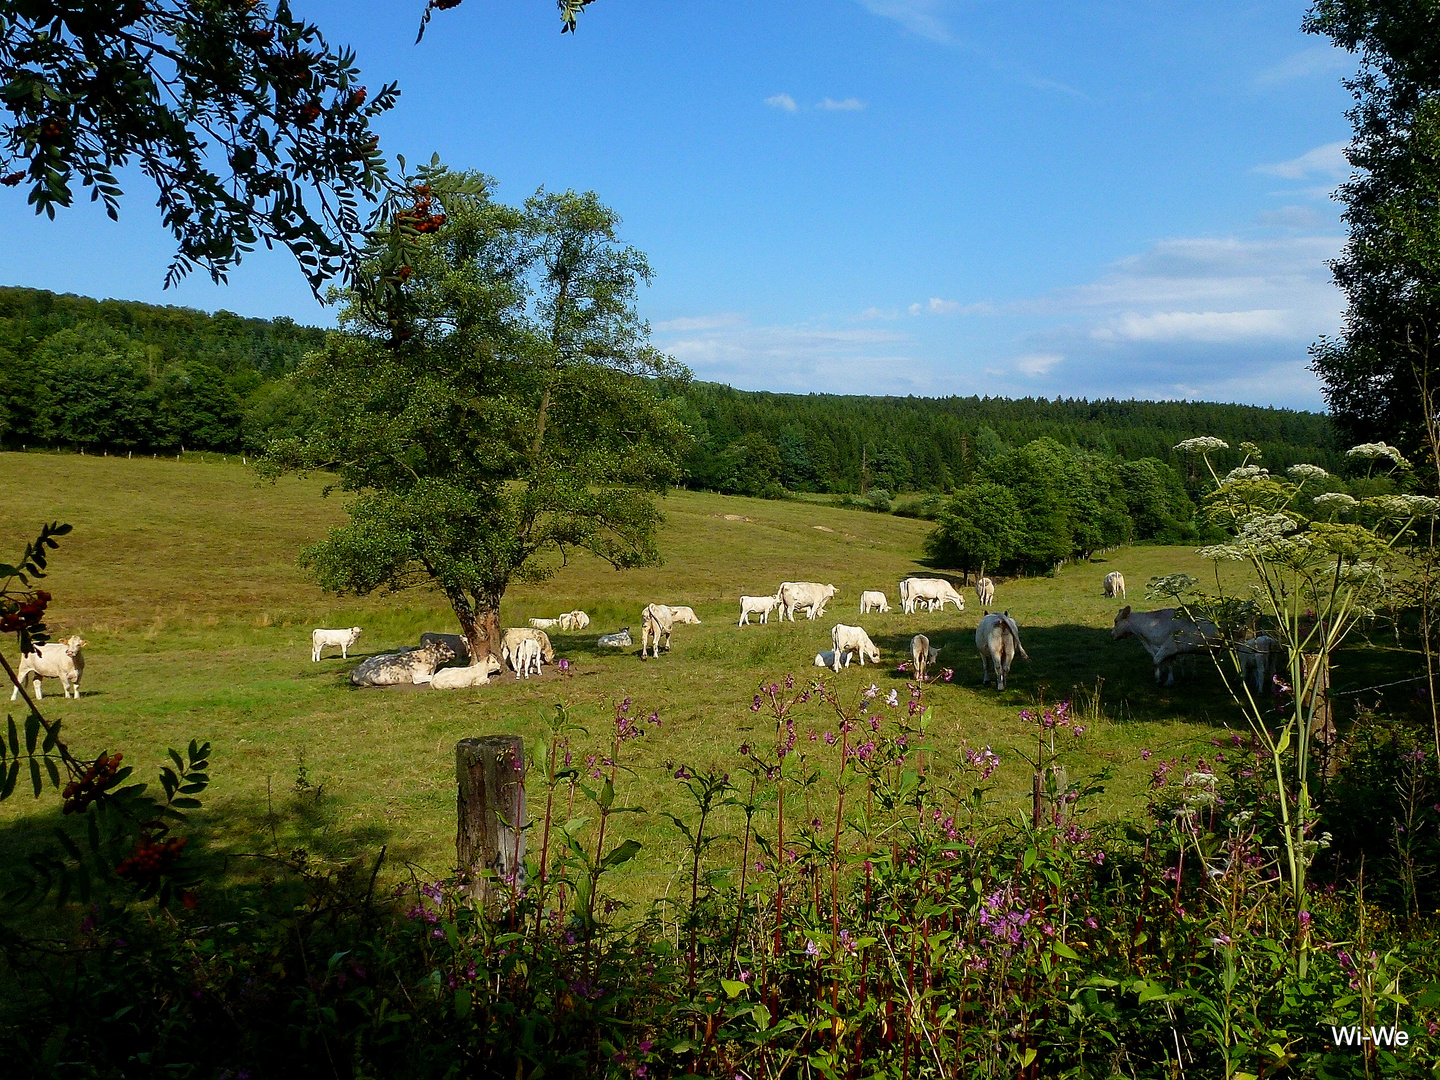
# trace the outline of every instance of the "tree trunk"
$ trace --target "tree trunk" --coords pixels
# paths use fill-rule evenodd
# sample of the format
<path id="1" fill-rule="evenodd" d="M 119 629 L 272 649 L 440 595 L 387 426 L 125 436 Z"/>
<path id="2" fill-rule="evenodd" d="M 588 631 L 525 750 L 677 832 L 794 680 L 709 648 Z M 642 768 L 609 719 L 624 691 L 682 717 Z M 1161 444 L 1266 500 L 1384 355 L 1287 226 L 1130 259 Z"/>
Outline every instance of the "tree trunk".
<path id="1" fill-rule="evenodd" d="M 518 736 L 493 736 L 461 740 L 456 746 L 457 806 L 457 864 L 462 881 L 477 904 L 493 909 L 512 888 L 523 887 L 525 843 L 523 830 L 525 814 L 523 740 Z"/>
<path id="2" fill-rule="evenodd" d="M 472 663 L 488 654 L 500 660 L 501 636 L 498 598 L 477 613 L 476 607 L 462 590 L 457 588 L 445 590 L 470 651 Z"/>

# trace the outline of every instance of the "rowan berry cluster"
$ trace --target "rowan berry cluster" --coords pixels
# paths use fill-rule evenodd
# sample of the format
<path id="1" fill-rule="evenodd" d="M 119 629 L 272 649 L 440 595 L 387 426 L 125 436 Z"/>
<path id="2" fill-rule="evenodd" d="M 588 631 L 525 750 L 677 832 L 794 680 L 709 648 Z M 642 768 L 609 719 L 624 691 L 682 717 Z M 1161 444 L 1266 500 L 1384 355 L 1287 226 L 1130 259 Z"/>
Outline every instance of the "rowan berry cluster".
<path id="1" fill-rule="evenodd" d="M 178 859 L 188 838 L 178 837 L 156 843 L 147 836 L 142 836 L 130 856 L 115 867 L 115 874 L 142 886 L 147 886 L 169 870 Z"/>
<path id="2" fill-rule="evenodd" d="M 62 814 L 82 813 L 114 782 L 124 753 L 117 752 L 113 757 L 103 753 L 76 779 L 70 781 L 62 791 L 63 801 Z"/>
<path id="3" fill-rule="evenodd" d="M 42 623 L 46 607 L 52 598 L 49 592 L 42 590 L 37 590 L 30 599 L 21 600 L 0 596 L 0 632 L 32 631 Z"/>
<path id="4" fill-rule="evenodd" d="M 414 187 L 414 201 L 411 208 L 397 212 L 395 216 L 395 225 L 423 234 L 436 233 L 447 220 L 445 213 L 431 213 L 432 204 L 431 191 L 429 184 L 422 184 Z"/>

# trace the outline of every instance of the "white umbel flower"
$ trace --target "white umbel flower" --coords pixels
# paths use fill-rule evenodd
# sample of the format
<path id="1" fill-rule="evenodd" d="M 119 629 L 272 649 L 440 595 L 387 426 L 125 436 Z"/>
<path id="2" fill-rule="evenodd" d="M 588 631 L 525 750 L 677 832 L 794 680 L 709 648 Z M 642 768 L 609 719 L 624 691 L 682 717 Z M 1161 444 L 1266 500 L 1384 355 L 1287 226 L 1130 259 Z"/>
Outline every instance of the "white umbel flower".
<path id="1" fill-rule="evenodd" d="M 1311 464 L 1302 464 L 1291 465 L 1287 471 L 1288 475 L 1299 481 L 1326 479 L 1330 474 L 1321 467 Z"/>
<path id="2" fill-rule="evenodd" d="M 1210 436 L 1201 436 L 1182 441 L 1174 446 L 1175 450 L 1188 453 L 1198 453 L 1203 454 L 1229 448 L 1229 444 L 1218 438 Z"/>

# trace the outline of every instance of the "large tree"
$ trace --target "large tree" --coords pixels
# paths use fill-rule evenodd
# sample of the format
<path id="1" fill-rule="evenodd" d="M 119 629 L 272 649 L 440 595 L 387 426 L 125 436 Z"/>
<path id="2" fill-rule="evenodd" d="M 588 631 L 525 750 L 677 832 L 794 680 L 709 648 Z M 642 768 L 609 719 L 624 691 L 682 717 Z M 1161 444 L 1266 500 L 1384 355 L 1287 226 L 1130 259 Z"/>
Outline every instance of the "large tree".
<path id="1" fill-rule="evenodd" d="M 960 568 L 968 576 L 972 571 L 981 574 L 996 569 L 1016 556 L 1022 538 L 1024 519 L 1016 499 L 1009 489 L 997 483 L 979 483 L 960 487 L 939 514 L 936 529 L 925 539 L 926 554 L 942 566 Z"/>
<path id="2" fill-rule="evenodd" d="M 0 185 L 28 185 L 30 204 L 51 217 L 74 201 L 76 181 L 117 218 L 123 191 L 116 171 L 133 162 L 158 188 L 162 221 L 178 242 L 167 285 L 198 267 L 219 281 L 257 243 L 285 245 L 294 253 L 312 288 L 349 269 L 369 223 L 361 203 L 378 201 L 390 182 L 372 121 L 395 104 L 399 92 L 393 83 L 371 92 L 362 82 L 352 51 L 330 47 L 319 28 L 294 16 L 286 0 L 0 0 Z M 576 15 L 592 0 L 557 0 L 564 30 L 574 30 Z M 456 7 L 462 0 L 430 0 L 423 12 Z"/>
<path id="3" fill-rule="evenodd" d="M 350 494 L 350 521 L 304 553 L 323 587 L 356 594 L 432 585 L 444 592 L 475 655 L 498 650 L 500 601 L 512 580 L 544 580 L 573 548 L 588 550 L 619 568 L 657 562 L 658 494 L 678 478 L 687 432 L 655 388 L 656 380 L 685 379 L 687 373 L 648 345 L 648 325 L 636 314 L 636 289 L 652 275 L 643 254 L 619 242 L 618 217 L 593 194 L 539 192 L 518 209 L 494 201 L 488 178 L 430 167 L 416 177 L 409 206 L 397 210 L 363 266 L 364 286 L 343 294 L 342 329 L 294 375 L 312 399 L 317 421 L 306 437 L 275 442 L 264 461 L 266 471 L 327 468 Z"/>
<path id="4" fill-rule="evenodd" d="M 1350 235 L 1341 257 L 1332 264 L 1335 279 L 1347 297 L 1347 308 L 1340 337 L 1321 340 L 1312 351 L 1330 411 L 1352 441 L 1396 439 L 1414 447 L 1424 435 L 1424 394 L 1436 394 L 1440 363 L 1434 351 L 1440 329 L 1440 97 L 1440 18 L 1433 3 L 1410 0 L 1317 0 L 1304 23 L 1307 31 L 1328 36 L 1339 46 L 1359 55 L 1359 72 L 1345 83 L 1356 101 L 1348 116 L 1355 132 L 1346 154 L 1357 171 L 1338 189 Z"/>

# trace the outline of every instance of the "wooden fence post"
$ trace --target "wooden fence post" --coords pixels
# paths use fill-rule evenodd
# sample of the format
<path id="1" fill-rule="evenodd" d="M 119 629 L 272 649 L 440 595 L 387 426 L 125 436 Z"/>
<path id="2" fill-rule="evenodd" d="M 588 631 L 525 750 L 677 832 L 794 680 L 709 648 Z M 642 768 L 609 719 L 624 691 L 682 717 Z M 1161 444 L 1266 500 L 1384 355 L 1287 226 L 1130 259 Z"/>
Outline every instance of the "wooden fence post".
<path id="1" fill-rule="evenodd" d="M 523 829 L 525 814 L 523 740 L 518 736 L 503 735 L 464 739 L 456 744 L 457 806 L 457 864 L 462 881 L 477 904 L 494 908 L 511 885 L 523 886 L 525 843 Z"/>

